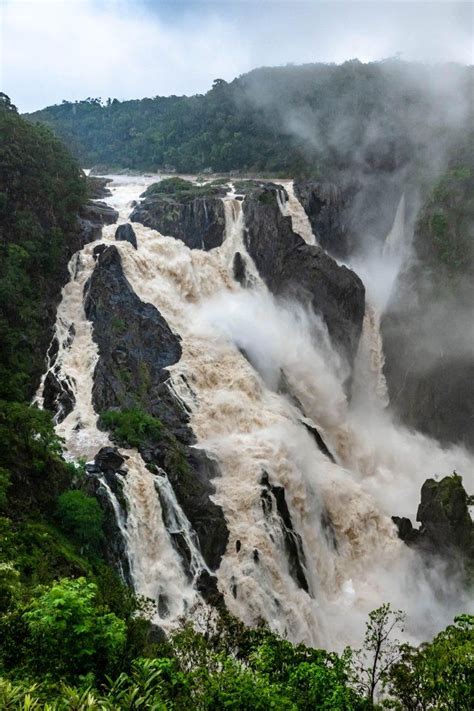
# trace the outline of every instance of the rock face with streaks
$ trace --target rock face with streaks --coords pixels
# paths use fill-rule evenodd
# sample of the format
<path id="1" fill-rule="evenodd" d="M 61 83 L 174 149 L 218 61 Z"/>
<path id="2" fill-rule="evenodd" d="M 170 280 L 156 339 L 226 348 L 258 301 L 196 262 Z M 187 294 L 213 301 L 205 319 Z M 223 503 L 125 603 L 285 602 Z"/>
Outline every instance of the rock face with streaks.
<path id="1" fill-rule="evenodd" d="M 245 222 L 245 245 L 261 276 L 274 295 L 293 298 L 305 305 L 310 304 L 316 313 L 320 315 L 327 326 L 332 342 L 349 363 L 353 363 L 361 332 L 365 306 L 365 291 L 362 282 L 355 273 L 345 267 L 338 266 L 336 262 L 319 247 L 306 244 L 303 239 L 292 231 L 291 218 L 282 215 L 277 202 L 277 188 L 270 185 L 264 185 L 248 192 L 243 202 Z"/>
<path id="2" fill-rule="evenodd" d="M 345 211 L 347 199 L 342 189 L 334 183 L 322 183 L 309 180 L 294 182 L 294 192 L 304 209 L 309 219 L 314 234 L 318 243 L 327 252 L 341 258 L 347 257 L 349 250 L 349 229 L 347 223 Z"/>
<path id="3" fill-rule="evenodd" d="M 142 196 L 140 204 L 135 207 L 130 217 L 132 222 L 138 222 L 165 235 L 169 235 L 181 240 L 190 248 L 209 250 L 222 244 L 225 234 L 225 219 L 224 206 L 221 198 L 227 193 L 223 186 L 196 186 L 189 182 L 175 177 L 150 186 Z"/>

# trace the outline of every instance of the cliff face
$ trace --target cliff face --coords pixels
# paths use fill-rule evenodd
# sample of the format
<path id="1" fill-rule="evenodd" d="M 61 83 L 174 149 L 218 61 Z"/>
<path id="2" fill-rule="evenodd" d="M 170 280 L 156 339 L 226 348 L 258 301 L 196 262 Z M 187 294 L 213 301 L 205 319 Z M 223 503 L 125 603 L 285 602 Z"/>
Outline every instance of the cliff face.
<path id="1" fill-rule="evenodd" d="M 277 203 L 275 187 L 262 185 L 247 194 L 243 203 L 246 229 L 245 240 L 246 247 L 265 283 L 275 295 L 293 298 L 305 305 L 311 305 L 315 312 L 322 316 L 334 344 L 345 357 L 348 363 L 352 364 L 358 346 L 365 306 L 365 292 L 363 284 L 357 275 L 345 267 L 341 267 L 318 246 L 309 245 L 292 230 L 291 218 L 282 215 Z"/>
<path id="2" fill-rule="evenodd" d="M 402 421 L 444 442 L 458 442 L 474 449 L 474 332 L 472 328 L 474 295 L 472 284 L 474 268 L 474 155 L 466 150 L 451 166 L 428 198 L 419 216 L 414 235 L 414 259 L 405 268 L 382 322 L 382 328 L 386 361 L 385 370 L 391 402 Z"/>
<path id="3" fill-rule="evenodd" d="M 294 182 L 295 194 L 302 205 L 310 221 L 313 232 L 318 242 L 325 251 L 342 258 L 349 254 L 350 234 L 344 212 L 348 200 L 342 189 L 338 185 L 331 183 L 322 183 L 307 180 Z"/>

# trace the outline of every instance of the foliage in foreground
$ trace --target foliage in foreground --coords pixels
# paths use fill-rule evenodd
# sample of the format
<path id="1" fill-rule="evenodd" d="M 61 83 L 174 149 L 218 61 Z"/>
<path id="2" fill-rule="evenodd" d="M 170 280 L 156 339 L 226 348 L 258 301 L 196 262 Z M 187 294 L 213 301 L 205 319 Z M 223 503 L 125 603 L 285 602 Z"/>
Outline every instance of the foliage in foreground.
<path id="1" fill-rule="evenodd" d="M 347 649 L 341 655 L 290 643 L 264 628 L 249 629 L 237 620 L 226 615 L 204 633 L 198 633 L 186 624 L 167 640 L 156 644 L 152 652 L 129 660 L 117 658 L 125 649 L 125 629 L 118 619 L 95 603 L 96 589 L 84 580 L 62 581 L 42 592 L 22 614 L 27 627 L 28 663 L 6 672 L 0 680 L 0 708 L 50 710 L 74 709 L 181 710 L 191 706 L 199 711 L 210 711 L 215 709 L 296 711 L 300 710 L 353 711 L 388 708 L 411 711 L 437 710 L 470 711 L 474 702 L 474 616 L 463 615 L 433 640 L 416 648 L 400 644 L 391 638 L 391 632 L 402 620 L 387 604 L 370 614 L 364 649 L 358 652 Z M 375 701 L 375 688 L 380 701 Z"/>

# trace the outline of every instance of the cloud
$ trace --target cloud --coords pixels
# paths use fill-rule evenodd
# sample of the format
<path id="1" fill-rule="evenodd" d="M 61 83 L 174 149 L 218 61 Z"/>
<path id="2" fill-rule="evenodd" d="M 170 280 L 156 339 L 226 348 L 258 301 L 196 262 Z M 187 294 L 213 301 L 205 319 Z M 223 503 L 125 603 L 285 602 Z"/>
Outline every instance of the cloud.
<path id="1" fill-rule="evenodd" d="M 257 66 L 320 61 L 340 62 L 356 56 L 365 62 L 402 52 L 403 58 L 471 62 L 472 8 L 469 3 L 429 2 L 318 2 L 270 1 L 225 3 L 192 1 L 70 0 L 2 0 L 1 17 L 0 84 L 22 111 L 33 110 L 48 104 L 94 96 L 128 98 L 159 95 L 204 93 L 217 76 L 228 80 Z"/>

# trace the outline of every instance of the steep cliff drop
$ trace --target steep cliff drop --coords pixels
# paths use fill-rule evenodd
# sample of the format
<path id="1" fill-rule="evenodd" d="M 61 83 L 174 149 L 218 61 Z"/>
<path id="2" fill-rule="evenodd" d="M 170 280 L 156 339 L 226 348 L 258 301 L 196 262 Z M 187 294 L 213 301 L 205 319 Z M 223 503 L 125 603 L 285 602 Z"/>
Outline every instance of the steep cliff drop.
<path id="1" fill-rule="evenodd" d="M 219 466 L 211 498 L 223 510 L 229 539 L 217 573 L 218 587 L 229 610 L 250 625 L 264 619 L 272 628 L 293 640 L 338 649 L 349 643 L 358 644 L 367 612 L 387 600 L 408 613 L 407 636 L 412 639 L 426 638 L 452 619 L 454 611 L 473 609 L 453 580 L 445 581 L 440 570 L 427 570 L 417 552 L 406 547 L 398 538 L 390 515 L 413 516 L 421 483 L 430 475 L 457 470 L 472 488 L 472 462 L 461 448 L 443 449 L 430 439 L 393 426 L 381 377 L 381 352 L 376 314 L 368 309 L 354 371 L 354 391 L 362 394 L 349 403 L 344 387 L 345 365 L 333 347 L 325 325 L 309 306 L 272 296 L 246 250 L 244 216 L 239 200 L 224 198 L 226 237 L 222 245 L 209 251 L 188 248 L 183 242 L 134 222 L 137 249 L 127 241 L 114 241 L 116 224 L 103 228 L 102 245 L 116 245 L 127 282 L 141 301 L 154 306 L 181 340 L 182 356 L 169 369 L 168 391 L 188 414 L 196 440 L 194 450 L 203 450 Z M 134 450 L 121 450 L 128 473 L 121 475 L 125 509 L 117 534 L 124 537 L 135 590 L 157 603 L 156 622 L 164 627 L 174 625 L 182 614 L 198 617 L 202 602 L 196 581 L 206 566 L 193 530 L 164 471 L 154 475 Z M 107 434 L 99 431 L 92 401 L 93 378 L 98 354 L 82 304 L 82 290 L 94 267 L 94 244 L 84 248 L 71 264 L 71 281 L 65 288 L 58 313 L 59 351 L 56 360 L 73 394 L 73 409 L 56 427 L 65 438 L 71 456 L 93 457 L 99 448 L 109 443 Z M 119 223 L 127 223 L 132 203 L 143 189 L 145 180 L 116 177 L 111 185 L 110 203 L 119 209 Z M 172 538 L 178 528 L 186 537 L 192 554 L 187 573 Z M 235 254 L 240 254 L 248 279 L 236 279 Z M 362 397 L 371 388 L 375 397 Z"/>

